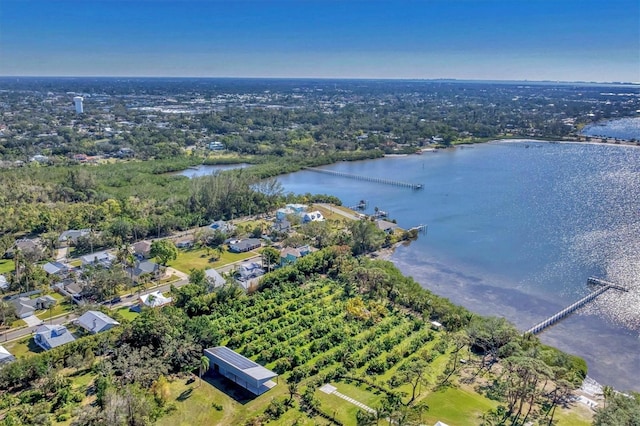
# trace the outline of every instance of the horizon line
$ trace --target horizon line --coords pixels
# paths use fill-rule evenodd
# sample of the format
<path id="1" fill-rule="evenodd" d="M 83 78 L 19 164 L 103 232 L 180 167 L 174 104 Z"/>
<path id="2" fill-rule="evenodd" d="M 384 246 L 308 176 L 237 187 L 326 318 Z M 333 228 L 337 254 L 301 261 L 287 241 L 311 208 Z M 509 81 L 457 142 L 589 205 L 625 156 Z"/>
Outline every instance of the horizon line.
<path id="1" fill-rule="evenodd" d="M 275 80 L 325 80 L 330 81 L 341 80 L 364 81 L 403 81 L 426 82 L 459 82 L 484 83 L 488 82 L 503 83 L 539 83 L 562 84 L 623 85 L 627 85 L 640 86 L 640 81 L 636 82 L 622 81 L 597 81 L 575 80 L 550 80 L 508 79 L 472 79 L 448 78 L 444 77 L 440 78 L 419 78 L 397 77 L 319 77 L 309 76 L 287 77 L 267 76 L 263 77 L 257 76 L 170 76 L 126 75 L 127 76 L 112 75 L 6 75 L 0 74 L 0 78 L 42 78 L 53 79 L 57 78 L 62 79 L 89 79 L 93 78 L 100 79 L 182 79 L 212 79 Z"/>

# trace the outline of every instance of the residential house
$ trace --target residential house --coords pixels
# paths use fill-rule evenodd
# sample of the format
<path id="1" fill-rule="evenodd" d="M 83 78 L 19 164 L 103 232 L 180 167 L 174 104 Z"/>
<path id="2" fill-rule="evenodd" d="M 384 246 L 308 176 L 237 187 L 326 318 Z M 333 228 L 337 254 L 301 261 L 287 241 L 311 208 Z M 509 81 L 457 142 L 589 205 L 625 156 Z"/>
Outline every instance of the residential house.
<path id="1" fill-rule="evenodd" d="M 36 253 L 40 257 L 42 256 L 43 248 L 42 243 L 40 239 L 28 239 L 25 238 L 16 240 L 15 245 L 15 249 L 19 250 L 23 253 L 31 252 L 29 253 Z"/>
<path id="2" fill-rule="evenodd" d="M 56 305 L 57 301 L 56 299 L 49 295 L 32 298 L 20 296 L 10 299 L 15 308 L 16 316 L 21 319 L 35 314 L 36 311 L 40 310 L 44 310 Z"/>
<path id="3" fill-rule="evenodd" d="M 261 240 L 253 238 L 241 240 L 233 240 L 229 242 L 229 251 L 237 253 L 241 253 L 253 250 L 261 247 Z"/>
<path id="4" fill-rule="evenodd" d="M 210 269 L 205 270 L 205 274 L 207 279 L 211 284 L 215 288 L 222 287 L 226 282 L 226 280 L 222 277 L 218 271 L 212 268 Z"/>
<path id="5" fill-rule="evenodd" d="M 260 264 L 256 262 L 244 262 L 238 267 L 238 272 L 240 276 L 240 280 L 244 281 L 264 275 L 264 270 Z"/>
<path id="6" fill-rule="evenodd" d="M 69 267 L 63 263 L 57 262 L 48 262 L 41 266 L 45 272 L 50 275 L 63 276 L 69 272 Z"/>
<path id="7" fill-rule="evenodd" d="M 140 257 L 141 258 L 149 258 L 150 256 L 151 245 L 151 241 L 145 240 L 137 242 L 132 246 L 135 255 Z"/>
<path id="8" fill-rule="evenodd" d="M 100 311 L 87 311 L 76 320 L 76 324 L 91 333 L 94 334 L 106 331 L 120 324 L 119 323 Z"/>
<path id="9" fill-rule="evenodd" d="M 301 214 L 307 211 L 308 206 L 304 204 L 286 204 L 286 208 L 292 209 L 295 214 Z"/>
<path id="10" fill-rule="evenodd" d="M 106 251 L 102 251 L 100 252 L 92 253 L 81 257 L 81 262 L 83 266 L 90 265 L 100 265 L 110 269 L 112 263 L 115 259 L 115 256 L 111 254 Z"/>
<path id="11" fill-rule="evenodd" d="M 204 350 L 204 354 L 209 360 L 209 371 L 223 376 L 255 395 L 261 395 L 276 385 L 273 379 L 277 378 L 277 374 L 247 358 L 228 348 L 223 346 L 209 348 Z"/>
<path id="12" fill-rule="evenodd" d="M 84 288 L 83 284 L 81 282 L 73 280 L 64 280 L 53 285 L 56 291 L 66 297 L 70 297 L 78 300 L 82 298 L 82 292 Z"/>
<path id="13" fill-rule="evenodd" d="M 187 236 L 176 239 L 174 242 L 177 248 L 184 249 L 193 247 L 195 243 L 194 238 L 191 236 Z"/>
<path id="14" fill-rule="evenodd" d="M 287 207 L 283 208 L 281 208 L 276 211 L 276 221 L 280 221 L 285 220 L 287 216 L 292 215 L 297 213 L 291 208 Z"/>
<path id="15" fill-rule="evenodd" d="M 211 141 L 207 146 L 209 150 L 217 151 L 221 151 L 225 150 L 225 147 L 223 143 L 219 141 Z"/>
<path id="16" fill-rule="evenodd" d="M 67 343 L 69 343 L 75 340 L 74 336 L 70 333 L 66 327 L 62 325 L 48 325 L 44 324 L 37 327 L 34 339 L 36 344 L 45 350 L 49 350 Z"/>
<path id="17" fill-rule="evenodd" d="M 6 349 L 2 346 L 0 344 L 0 366 L 7 363 L 11 362 L 15 360 L 15 357 Z"/>
<path id="18" fill-rule="evenodd" d="M 321 212 L 317 211 L 312 211 L 314 212 L 309 212 L 305 213 L 302 217 L 302 222 L 305 223 L 316 221 L 324 221 L 324 218 Z"/>
<path id="19" fill-rule="evenodd" d="M 172 302 L 172 298 L 168 298 L 164 296 L 159 291 L 156 291 L 146 294 L 140 296 L 139 300 L 142 305 L 153 308 L 163 306 Z"/>
<path id="20" fill-rule="evenodd" d="M 228 234 L 234 231 L 237 227 L 232 224 L 221 220 L 212 223 L 210 226 L 211 229 L 222 232 Z"/>
<path id="21" fill-rule="evenodd" d="M 395 223 L 380 219 L 375 221 L 377 228 L 383 231 L 388 234 L 392 234 L 398 227 Z"/>
<path id="22" fill-rule="evenodd" d="M 280 253 L 280 266 L 284 266 L 286 265 L 293 264 L 297 259 L 306 255 L 311 252 L 311 248 L 307 245 L 298 248 L 288 247 L 283 248 Z"/>
<path id="23" fill-rule="evenodd" d="M 272 231 L 284 233 L 282 232 L 289 232 L 291 229 L 291 223 L 286 219 L 281 219 L 283 220 L 279 220 L 274 223 L 273 223 L 271 227 Z"/>
<path id="24" fill-rule="evenodd" d="M 146 276 L 153 280 L 159 279 L 161 275 L 161 270 L 160 265 L 154 262 L 146 260 L 147 261 L 142 261 L 136 262 L 135 266 L 131 268 L 126 268 L 126 273 L 131 277 L 134 282 L 139 282 L 142 276 Z"/>
<path id="25" fill-rule="evenodd" d="M 64 246 L 71 244 L 76 244 L 79 238 L 86 237 L 90 235 L 91 231 L 90 229 L 82 229 L 80 230 L 67 230 L 61 233 L 58 239 L 58 243 Z"/>
<path id="26" fill-rule="evenodd" d="M 0 275 L 0 290 L 5 290 L 9 288 L 9 283 L 4 275 Z"/>

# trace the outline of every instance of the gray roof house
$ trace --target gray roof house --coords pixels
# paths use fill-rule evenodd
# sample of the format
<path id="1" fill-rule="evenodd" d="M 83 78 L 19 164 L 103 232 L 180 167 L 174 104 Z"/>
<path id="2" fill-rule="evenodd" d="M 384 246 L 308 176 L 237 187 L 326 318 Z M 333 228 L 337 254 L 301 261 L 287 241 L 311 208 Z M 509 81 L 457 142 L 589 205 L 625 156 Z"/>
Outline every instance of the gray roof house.
<path id="1" fill-rule="evenodd" d="M 78 238 L 83 237 L 90 235 L 91 229 L 82 229 L 80 230 L 67 230 L 61 233 L 57 241 L 62 244 L 67 244 L 71 243 L 73 244 L 77 243 Z"/>
<path id="2" fill-rule="evenodd" d="M 234 225 L 229 223 L 222 220 L 218 220 L 218 221 L 213 222 L 210 226 L 211 229 L 220 231 L 224 233 L 228 233 L 232 232 L 237 228 Z"/>
<path id="3" fill-rule="evenodd" d="M 295 248 L 291 247 L 286 247 L 281 250 L 280 255 L 280 265 L 283 266 L 294 263 L 299 258 L 307 255 L 312 251 L 311 247 L 307 245 Z"/>
<path id="4" fill-rule="evenodd" d="M 75 340 L 74 336 L 67 330 L 67 328 L 61 325 L 48 325 L 44 324 L 37 327 L 34 339 L 36 344 L 37 344 L 45 350 L 49 350 L 64 344 L 69 343 Z"/>
<path id="5" fill-rule="evenodd" d="M 69 271 L 69 270 L 68 266 L 59 262 L 48 262 L 41 266 L 47 274 L 52 275 L 62 275 Z"/>
<path id="6" fill-rule="evenodd" d="M 209 370 L 218 373 L 242 387 L 255 395 L 260 395 L 272 388 L 277 384 L 272 379 L 276 378 L 277 374 L 224 346 L 209 348 L 204 350 L 204 354 L 209 360 Z"/>
<path id="7" fill-rule="evenodd" d="M 212 268 L 210 269 L 205 270 L 205 274 L 208 281 L 212 284 L 214 288 L 222 287 L 226 282 L 226 280 L 222 277 L 218 271 Z"/>
<path id="8" fill-rule="evenodd" d="M 6 349 L 2 346 L 0 344 L 0 366 L 6 363 L 11 362 L 15 360 L 15 357 Z"/>
<path id="9" fill-rule="evenodd" d="M 141 256 L 145 258 L 148 258 L 150 254 L 151 245 L 151 241 L 145 240 L 137 242 L 132 246 L 132 247 L 135 254 Z"/>
<path id="10" fill-rule="evenodd" d="M 21 319 L 35 314 L 36 310 L 43 310 L 55 305 L 58 301 L 51 296 L 47 295 L 31 299 L 28 297 L 16 297 L 10 301 L 15 306 L 16 316 Z"/>
<path id="11" fill-rule="evenodd" d="M 265 271 L 259 263 L 255 262 L 244 262 L 239 266 L 238 271 L 240 275 L 241 280 L 246 280 L 257 277 L 263 275 Z"/>
<path id="12" fill-rule="evenodd" d="M 231 241 L 229 244 L 229 250 L 233 252 L 240 253 L 249 251 L 261 247 L 261 240 L 253 238 L 248 239 Z"/>
<path id="13" fill-rule="evenodd" d="M 103 313 L 99 311 L 87 311 L 81 316 L 76 320 L 76 324 L 89 332 L 94 334 L 109 330 L 110 329 L 119 324 L 119 323 L 110 317 Z"/>
<path id="14" fill-rule="evenodd" d="M 380 219 L 375 221 L 377 228 L 389 234 L 393 233 L 394 230 L 398 228 L 398 225 L 392 222 Z"/>
<path id="15" fill-rule="evenodd" d="M 25 239 L 20 239 L 15 241 L 15 247 L 23 252 L 32 251 L 42 251 L 42 242 L 38 239 L 29 239 L 23 238 Z"/>
<path id="16" fill-rule="evenodd" d="M 160 265 L 151 261 L 145 261 L 139 262 L 132 268 L 127 268 L 126 272 L 131 275 L 131 276 L 134 281 L 139 281 L 140 277 L 146 274 L 150 276 L 153 279 L 157 279 L 160 274 Z"/>

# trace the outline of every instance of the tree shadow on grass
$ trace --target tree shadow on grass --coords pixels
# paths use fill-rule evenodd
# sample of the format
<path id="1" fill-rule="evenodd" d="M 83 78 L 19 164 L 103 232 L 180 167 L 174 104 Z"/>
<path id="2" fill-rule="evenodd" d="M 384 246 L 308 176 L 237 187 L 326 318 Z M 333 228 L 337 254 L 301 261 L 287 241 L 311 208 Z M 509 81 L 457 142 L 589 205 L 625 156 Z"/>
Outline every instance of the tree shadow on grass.
<path id="1" fill-rule="evenodd" d="M 182 402 L 190 398 L 193 392 L 193 388 L 189 387 L 189 388 L 183 391 L 176 399 L 178 401 Z"/>

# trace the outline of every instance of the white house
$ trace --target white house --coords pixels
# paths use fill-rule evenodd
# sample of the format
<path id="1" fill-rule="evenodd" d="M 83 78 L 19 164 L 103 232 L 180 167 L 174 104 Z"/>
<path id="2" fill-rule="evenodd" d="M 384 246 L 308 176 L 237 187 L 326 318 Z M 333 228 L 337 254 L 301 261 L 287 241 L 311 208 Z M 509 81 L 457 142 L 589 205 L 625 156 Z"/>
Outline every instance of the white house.
<path id="1" fill-rule="evenodd" d="M 0 365 L 10 362 L 15 360 L 15 357 L 6 349 L 2 346 L 0 344 Z"/>
<path id="2" fill-rule="evenodd" d="M 9 284 L 4 275 L 0 275 L 0 289 L 3 290 L 7 289 L 9 286 Z"/>
<path id="3" fill-rule="evenodd" d="M 162 295 L 159 291 L 155 291 L 147 294 L 141 295 L 139 299 L 141 304 L 145 306 L 154 307 L 152 308 L 163 306 L 172 302 L 172 298 L 168 298 Z"/>
<path id="4" fill-rule="evenodd" d="M 99 252 L 88 254 L 81 257 L 81 261 L 83 266 L 88 265 L 95 265 L 100 264 L 106 267 L 110 267 L 112 262 L 115 260 L 115 256 L 111 254 L 106 251 Z"/>
<path id="5" fill-rule="evenodd" d="M 310 212 L 303 214 L 302 219 L 303 223 L 306 223 L 316 221 L 323 221 L 325 220 L 321 212 L 317 211 L 312 211 L 314 212 Z"/>

